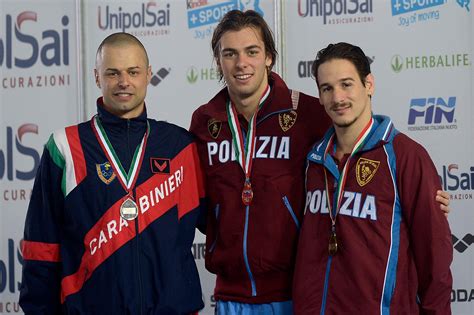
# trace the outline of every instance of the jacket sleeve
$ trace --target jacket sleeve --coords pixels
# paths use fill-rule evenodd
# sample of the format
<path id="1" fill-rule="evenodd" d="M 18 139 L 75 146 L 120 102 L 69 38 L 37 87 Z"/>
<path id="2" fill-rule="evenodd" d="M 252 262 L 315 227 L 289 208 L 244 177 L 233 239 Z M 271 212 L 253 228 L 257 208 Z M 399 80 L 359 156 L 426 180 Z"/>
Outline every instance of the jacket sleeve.
<path id="1" fill-rule="evenodd" d="M 401 134 L 395 138 L 394 145 L 397 161 L 397 178 L 403 215 L 406 221 L 409 233 L 411 250 L 412 250 L 418 279 L 418 293 L 420 314 L 451 314 L 450 307 L 450 299 L 452 284 L 452 278 L 450 267 L 453 256 L 451 233 L 447 219 L 439 208 L 439 203 L 435 201 L 436 192 L 440 187 L 440 181 L 435 167 L 426 150 L 420 145 L 406 136 Z"/>
<path id="2" fill-rule="evenodd" d="M 198 148 L 200 140 L 198 136 L 199 132 L 198 130 L 200 118 L 200 108 L 193 113 L 189 131 L 193 136 L 195 143 L 195 147 L 193 153 L 194 154 L 193 158 L 195 166 L 197 169 L 197 181 L 201 187 L 199 188 L 201 196 L 200 197 L 201 202 L 200 207 L 199 214 L 197 222 L 197 228 L 201 233 L 206 234 L 207 216 L 208 212 L 207 207 L 208 201 L 205 195 L 205 186 L 206 188 L 205 180 L 205 176 L 203 172 L 204 168 L 200 161 L 199 151 Z"/>
<path id="3" fill-rule="evenodd" d="M 21 245 L 23 257 L 22 281 L 20 289 L 20 298 L 19 303 L 25 314 L 61 314 L 60 292 L 61 272 L 60 237 L 59 228 L 61 221 L 64 199 L 61 188 L 64 160 L 57 149 L 52 135 L 45 147 L 36 176 L 31 198 L 28 209 L 25 223 L 24 238 Z"/>

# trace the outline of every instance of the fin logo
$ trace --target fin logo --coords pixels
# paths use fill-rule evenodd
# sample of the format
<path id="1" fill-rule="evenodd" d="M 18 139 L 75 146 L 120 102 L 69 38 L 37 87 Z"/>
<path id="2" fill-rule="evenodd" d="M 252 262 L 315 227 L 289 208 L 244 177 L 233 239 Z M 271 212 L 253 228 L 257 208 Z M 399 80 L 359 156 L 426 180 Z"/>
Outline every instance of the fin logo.
<path id="1" fill-rule="evenodd" d="M 441 97 L 417 98 L 411 99 L 408 121 L 408 125 L 414 125 L 422 119 L 423 119 L 423 125 L 440 124 L 444 122 L 449 124 L 456 123 L 454 116 L 456 104 L 456 97 L 451 95 L 447 100 Z"/>

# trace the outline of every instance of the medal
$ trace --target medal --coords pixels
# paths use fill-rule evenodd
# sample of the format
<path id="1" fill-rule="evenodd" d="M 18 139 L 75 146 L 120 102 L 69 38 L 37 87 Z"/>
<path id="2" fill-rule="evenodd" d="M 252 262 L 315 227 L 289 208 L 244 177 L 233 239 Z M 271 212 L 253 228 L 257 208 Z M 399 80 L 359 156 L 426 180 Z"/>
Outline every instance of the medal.
<path id="1" fill-rule="evenodd" d="M 150 130 L 149 124 L 147 121 L 147 129 L 140 144 L 136 149 L 128 172 L 124 169 L 114 150 L 100 121 L 96 115 L 92 120 L 92 127 L 98 141 L 108 160 L 121 185 L 128 195 L 120 207 L 120 216 L 126 220 L 134 220 L 138 215 L 138 207 L 137 205 L 131 196 L 133 196 L 133 189 L 136 183 L 144 156 L 147 140 Z"/>
<path id="2" fill-rule="evenodd" d="M 253 196 L 253 192 L 250 181 L 249 179 L 246 179 L 242 193 L 242 200 L 244 204 L 244 205 L 248 206 L 252 202 Z"/>
<path id="3" fill-rule="evenodd" d="M 328 252 L 329 250 L 329 255 L 333 256 L 337 253 L 338 247 L 337 237 L 334 227 L 330 235 L 329 241 Z"/>
<path id="4" fill-rule="evenodd" d="M 120 207 L 120 214 L 123 219 L 128 220 L 134 220 L 138 215 L 138 209 L 137 205 L 131 198 L 127 198 L 122 204 Z"/>
<path id="5" fill-rule="evenodd" d="M 238 113 L 235 107 L 229 99 L 226 107 L 230 131 L 231 131 L 232 135 L 233 144 L 235 148 L 235 157 L 245 174 L 245 180 L 242 192 L 242 201 L 245 206 L 249 206 L 253 198 L 253 192 L 250 181 L 252 167 L 252 163 L 255 150 L 256 136 L 256 124 L 258 111 L 270 93 L 270 88 L 268 85 L 259 102 L 259 105 L 250 119 L 248 126 L 247 135 L 245 136 L 240 126 L 238 118 Z"/>
<path id="6" fill-rule="evenodd" d="M 332 205 L 329 192 L 329 182 L 325 166 L 323 169 L 324 171 L 325 185 L 326 191 L 325 191 L 328 202 L 329 214 L 332 224 L 329 238 L 328 251 L 330 256 L 334 256 L 337 252 L 339 246 L 336 233 L 336 222 L 342 201 L 344 189 L 349 172 L 349 166 L 351 158 L 361 149 L 373 126 L 373 117 L 370 120 L 361 132 L 356 140 L 355 144 L 350 156 L 346 161 L 343 167 L 341 174 L 337 174 L 338 176 L 335 181 L 335 189 L 333 201 L 333 207 Z M 325 150 L 325 159 L 333 145 L 334 137 L 334 133 L 331 137 Z M 335 146 L 334 151 L 335 153 Z"/>

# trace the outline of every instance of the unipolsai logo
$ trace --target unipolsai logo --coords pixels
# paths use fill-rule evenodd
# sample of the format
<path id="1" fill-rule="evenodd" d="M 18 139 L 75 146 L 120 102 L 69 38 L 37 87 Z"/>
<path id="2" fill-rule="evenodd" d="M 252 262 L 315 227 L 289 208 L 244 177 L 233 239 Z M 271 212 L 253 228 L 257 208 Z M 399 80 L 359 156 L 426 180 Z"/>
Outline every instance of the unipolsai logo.
<path id="1" fill-rule="evenodd" d="M 136 36 L 150 36 L 165 35 L 169 34 L 170 18 L 171 5 L 168 3 L 150 1 L 146 3 L 142 3 L 138 6 L 130 9 L 112 5 L 98 6 L 98 27 L 102 30 L 114 30 L 131 33 Z"/>
<path id="2" fill-rule="evenodd" d="M 324 25 L 329 24 L 343 24 L 362 23 L 373 22 L 374 18 L 372 14 L 373 10 L 373 0 L 314 0 L 297 0 L 297 7 L 298 15 L 303 18 L 310 17 L 322 17 L 322 21 Z"/>
<path id="3" fill-rule="evenodd" d="M 38 165 L 40 160 L 40 156 L 37 150 L 33 147 L 27 145 L 23 142 L 32 143 L 36 143 L 36 141 L 28 141 L 23 138 L 30 134 L 38 135 L 38 125 L 31 123 L 27 123 L 18 127 L 16 135 L 13 134 L 13 128 L 7 125 L 5 134 L 6 146 L 7 147 L 0 149 L 0 179 L 3 180 L 13 181 L 15 179 L 23 181 L 28 181 L 34 179 Z M 26 166 L 21 167 L 17 167 L 16 163 L 26 158 L 27 161 Z"/>
<path id="4" fill-rule="evenodd" d="M 474 184 L 474 166 L 471 166 L 467 169 L 460 168 L 458 164 L 453 163 L 451 164 L 442 166 L 439 176 L 443 190 L 447 192 L 451 193 L 450 198 L 456 200 L 473 200 Z"/>
<path id="5" fill-rule="evenodd" d="M 408 130 L 412 131 L 433 130 L 444 130 L 457 129 L 456 118 L 455 120 L 456 96 L 451 96 L 446 98 L 440 97 L 414 98 L 410 100 L 410 106 L 408 118 Z"/>
<path id="6" fill-rule="evenodd" d="M 43 65 L 48 67 L 53 66 L 69 65 L 69 32 L 68 28 L 69 22 L 69 17 L 65 14 L 60 20 L 62 30 L 52 29 L 46 29 L 38 33 L 38 28 L 41 28 L 41 24 L 34 24 L 40 21 L 39 15 L 35 12 L 31 11 L 25 11 L 18 14 L 14 20 L 10 14 L 5 15 L 5 24 L 3 38 L 0 38 L 0 66 L 10 69 L 14 68 L 31 68 L 39 61 Z M 29 30 L 35 31 L 36 35 L 29 32 Z"/>
<path id="7" fill-rule="evenodd" d="M 7 241 L 7 258 L 0 257 L 0 296 L 4 296 L 5 293 L 15 294 L 19 291 L 21 282 L 19 280 L 16 276 L 19 272 L 23 263 L 22 253 L 16 245 L 13 239 L 9 238 Z M 16 297 L 14 300 L 0 300 L 0 313 L 17 313 L 21 311 Z"/>
<path id="8" fill-rule="evenodd" d="M 264 13 L 260 6 L 260 0 L 230 0 L 226 1 L 210 0 L 187 0 L 187 10 L 188 28 L 194 30 L 194 39 L 204 39 L 212 36 L 215 26 L 227 12 L 236 9 L 243 11 L 250 10 L 254 10 L 264 17 Z"/>

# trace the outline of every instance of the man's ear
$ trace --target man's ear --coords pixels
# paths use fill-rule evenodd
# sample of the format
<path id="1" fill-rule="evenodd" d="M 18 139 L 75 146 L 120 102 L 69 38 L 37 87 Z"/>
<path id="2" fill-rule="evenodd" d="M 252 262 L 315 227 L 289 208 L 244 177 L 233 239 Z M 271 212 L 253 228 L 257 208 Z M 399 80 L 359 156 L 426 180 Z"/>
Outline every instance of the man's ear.
<path id="1" fill-rule="evenodd" d="M 365 79 L 365 85 L 367 92 L 367 93 L 370 97 L 374 94 L 375 88 L 375 84 L 374 77 L 371 73 L 367 75 Z"/>
<path id="2" fill-rule="evenodd" d="M 94 69 L 94 74 L 96 85 L 99 89 L 101 88 L 99 78 L 99 74 L 97 69 Z"/>
<path id="3" fill-rule="evenodd" d="M 152 76 L 152 68 L 150 64 L 147 69 L 147 83 L 149 84 L 151 80 Z"/>

